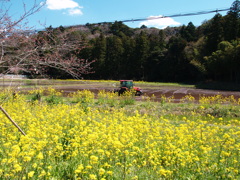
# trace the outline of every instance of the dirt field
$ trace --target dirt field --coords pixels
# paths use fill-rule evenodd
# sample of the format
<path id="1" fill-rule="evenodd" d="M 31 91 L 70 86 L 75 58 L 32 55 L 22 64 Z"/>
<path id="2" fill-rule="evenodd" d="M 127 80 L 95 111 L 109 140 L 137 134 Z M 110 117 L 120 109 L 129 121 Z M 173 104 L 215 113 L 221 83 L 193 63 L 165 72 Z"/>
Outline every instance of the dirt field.
<path id="1" fill-rule="evenodd" d="M 102 90 L 108 91 L 112 91 L 119 88 L 119 82 L 111 81 L 102 82 L 98 81 L 78 81 L 44 80 L 36 80 L 10 81 L 6 81 L 0 83 L 1 88 L 9 86 L 13 87 L 18 88 L 19 91 L 33 89 L 31 88 L 46 87 L 52 87 L 57 89 L 63 91 L 64 95 L 80 90 L 88 89 L 96 94 Z M 163 95 L 167 98 L 173 98 L 174 103 L 180 102 L 180 99 L 187 95 L 193 96 L 197 101 L 200 96 L 212 96 L 220 94 L 225 97 L 228 97 L 232 95 L 237 99 L 240 98 L 240 91 L 224 91 L 216 90 L 200 89 L 196 88 L 192 85 L 181 85 L 175 84 L 171 85 L 166 83 L 162 85 L 158 83 L 136 83 L 135 85 L 141 88 L 143 92 L 143 96 L 151 97 L 154 93 L 156 101 L 159 101 Z M 142 100 L 142 97 L 136 97 L 136 100 Z"/>
<path id="2" fill-rule="evenodd" d="M 226 91 L 207 90 L 202 89 L 188 88 L 175 88 L 171 89 L 165 89 L 145 90 L 145 93 L 149 96 L 151 96 L 153 93 L 157 98 L 162 96 L 163 95 L 164 95 L 169 98 L 173 96 L 174 100 L 174 102 L 180 102 L 180 99 L 187 95 L 191 95 L 192 96 L 197 100 L 198 100 L 200 96 L 212 96 L 220 94 L 221 95 L 225 97 L 227 97 L 233 95 L 236 99 L 240 98 L 240 92 Z"/>
<path id="3" fill-rule="evenodd" d="M 222 91 L 214 90 L 198 89 L 190 87 L 174 87 L 162 86 L 156 87 L 152 86 L 154 87 L 141 87 L 141 88 L 143 92 L 143 96 L 147 96 L 150 97 L 154 94 L 156 98 L 156 101 L 160 100 L 161 96 L 163 95 L 167 98 L 173 98 L 173 101 L 177 103 L 178 102 L 180 102 L 180 99 L 187 95 L 191 95 L 192 96 L 197 100 L 198 100 L 200 96 L 212 96 L 220 94 L 221 95 L 225 97 L 227 97 L 233 95 L 236 99 L 240 98 L 240 92 L 238 91 Z M 80 90 L 88 89 L 96 94 L 100 91 L 103 90 L 107 91 L 111 91 L 115 88 L 113 87 L 107 87 L 107 88 L 96 86 L 92 85 L 94 86 L 87 87 L 89 86 L 84 87 L 82 86 L 73 86 L 61 87 L 57 87 L 57 89 L 63 91 L 65 95 L 66 94 Z M 137 100 L 141 100 L 143 98 L 141 97 L 136 97 Z"/>

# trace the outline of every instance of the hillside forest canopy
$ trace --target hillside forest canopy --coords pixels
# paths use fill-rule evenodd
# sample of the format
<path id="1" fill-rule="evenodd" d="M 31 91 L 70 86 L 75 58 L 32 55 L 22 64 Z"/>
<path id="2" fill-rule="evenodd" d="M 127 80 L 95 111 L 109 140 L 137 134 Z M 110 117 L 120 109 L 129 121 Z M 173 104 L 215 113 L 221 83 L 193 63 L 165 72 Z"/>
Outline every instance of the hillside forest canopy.
<path id="1" fill-rule="evenodd" d="M 225 16 L 218 13 L 215 14 L 212 19 L 204 21 L 200 26 L 196 27 L 192 22 L 178 27 L 168 27 L 164 29 L 160 29 L 143 26 L 140 28 L 131 28 L 121 22 L 94 24 L 79 25 L 70 27 L 65 27 L 61 26 L 57 28 L 48 27 L 44 30 L 36 32 L 10 33 L 7 36 L 1 37 L 1 54 L 0 73 L 6 73 L 25 74 L 32 78 L 41 77 L 61 78 L 110 79 L 128 79 L 148 81 L 181 82 L 217 81 L 239 83 L 240 79 L 240 1 L 235 0 Z"/>

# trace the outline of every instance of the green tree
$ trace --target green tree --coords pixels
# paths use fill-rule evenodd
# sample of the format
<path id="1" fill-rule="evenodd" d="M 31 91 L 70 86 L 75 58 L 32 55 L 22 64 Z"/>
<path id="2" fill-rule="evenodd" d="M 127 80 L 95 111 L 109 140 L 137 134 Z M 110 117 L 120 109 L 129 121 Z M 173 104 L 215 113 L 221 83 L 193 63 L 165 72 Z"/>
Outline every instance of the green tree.
<path id="1" fill-rule="evenodd" d="M 124 24 L 120 21 L 115 21 L 110 27 L 110 32 L 114 35 L 119 36 L 120 32 L 124 33 L 126 36 L 132 36 L 133 34 L 133 30 L 126 25 Z"/>
<path id="2" fill-rule="evenodd" d="M 225 40 L 230 41 L 240 37 L 240 18 L 240 4 L 239 0 L 235 0 L 237 1 L 234 1 L 230 9 L 230 10 L 224 18 L 224 22 L 225 26 L 224 25 L 225 36 Z"/>
<path id="3" fill-rule="evenodd" d="M 222 15 L 218 14 L 216 14 L 210 22 L 210 23 L 207 30 L 206 39 L 206 49 L 208 54 L 210 54 L 218 49 L 217 48 L 217 47 L 220 42 L 224 40 L 223 29 L 223 22 Z"/>
<path id="4" fill-rule="evenodd" d="M 123 47 L 124 51 L 122 55 L 122 64 L 121 69 L 122 67 L 121 77 L 118 78 L 125 79 L 133 79 L 134 77 L 134 70 L 135 66 L 134 63 L 135 51 L 136 43 L 134 38 L 128 36 L 124 36 L 121 38 L 123 45 Z"/>
<path id="5" fill-rule="evenodd" d="M 119 78 L 121 75 L 122 71 L 121 66 L 122 68 L 122 56 L 124 51 L 122 41 L 119 37 L 115 36 L 111 36 L 107 38 L 106 55 L 105 66 L 106 64 L 105 68 L 107 79 L 119 79 Z"/>
<path id="6" fill-rule="evenodd" d="M 95 39 L 93 44 L 92 53 L 93 59 L 97 60 L 96 61 L 94 64 L 94 71 L 97 73 L 94 75 L 99 77 L 97 78 L 105 78 L 106 76 L 106 70 L 105 72 L 106 64 L 106 51 L 107 47 L 106 40 L 105 36 L 101 33 L 100 36 Z"/>
<path id="7" fill-rule="evenodd" d="M 187 26 L 182 26 L 181 31 L 180 29 L 180 34 L 182 38 L 183 38 L 187 41 L 189 42 L 191 41 L 195 41 L 197 39 L 196 32 L 196 28 L 192 22 L 189 22 Z"/>
<path id="8" fill-rule="evenodd" d="M 163 79 L 167 81 L 183 81 L 187 76 L 186 63 L 187 65 L 186 59 L 184 54 L 184 50 L 187 44 L 187 43 L 183 38 L 174 36 L 172 37 L 171 37 L 167 45 L 168 50 L 165 61 L 163 64 L 163 71 L 161 72 L 162 74 Z"/>
<path id="9" fill-rule="evenodd" d="M 166 40 L 166 35 L 164 31 L 162 30 L 160 30 L 159 33 L 159 45 L 160 49 L 162 49 L 163 50 L 166 46 L 166 42 L 165 38 Z"/>
<path id="10" fill-rule="evenodd" d="M 238 41 L 232 41 L 231 43 L 227 41 L 221 41 L 223 42 L 219 43 L 217 51 L 213 52 L 210 56 L 205 57 L 206 62 L 207 66 L 206 66 L 208 71 L 209 77 L 213 79 L 213 80 L 222 81 L 239 82 L 240 78 L 239 67 L 240 69 L 240 60 L 239 62 L 240 54 L 240 42 Z"/>
<path id="11" fill-rule="evenodd" d="M 160 73 L 158 72 L 162 71 L 161 66 L 161 62 L 165 60 L 164 59 L 166 53 L 166 49 L 165 34 L 163 30 L 161 30 L 157 33 L 159 34 L 151 34 L 149 37 L 150 44 L 149 55 L 147 61 L 147 63 L 145 63 L 145 80 L 150 81 L 160 81 L 161 79 Z"/>
<path id="12" fill-rule="evenodd" d="M 201 43 L 205 43 L 204 42 L 203 38 L 202 38 L 195 42 L 189 42 L 184 49 L 184 57 L 186 60 L 186 64 L 188 76 L 188 80 L 191 81 L 196 81 L 203 80 L 204 77 L 206 73 L 206 71 L 202 55 L 202 51 L 204 44 Z"/>
<path id="13" fill-rule="evenodd" d="M 140 31 L 142 32 L 136 37 L 136 41 L 135 56 L 133 64 L 135 68 L 135 74 L 134 74 L 136 79 L 144 79 L 145 73 L 145 65 L 146 65 L 149 54 L 149 40 L 146 33 L 144 31 Z"/>

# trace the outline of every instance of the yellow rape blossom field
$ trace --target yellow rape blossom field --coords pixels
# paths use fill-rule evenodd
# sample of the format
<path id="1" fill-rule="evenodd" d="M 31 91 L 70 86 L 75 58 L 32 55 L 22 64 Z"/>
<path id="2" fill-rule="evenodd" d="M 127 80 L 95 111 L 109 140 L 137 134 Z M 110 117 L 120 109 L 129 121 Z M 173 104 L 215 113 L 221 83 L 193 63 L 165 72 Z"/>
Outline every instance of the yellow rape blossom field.
<path id="1" fill-rule="evenodd" d="M 2 102 L 2 106 L 27 135 L 22 135 L 13 125 L 4 114 L 0 112 L 0 142 L 0 179 L 48 179 L 52 180 L 65 179 L 94 180 L 122 180 L 191 179 L 240 179 L 240 112 L 239 101 L 231 97 L 225 98 L 220 96 L 210 97 L 201 97 L 198 104 L 192 102 L 194 98 L 189 95 L 182 99 L 181 103 L 173 104 L 170 99 L 163 97 L 161 102 L 154 102 L 154 97 L 146 97 L 139 103 L 131 94 L 119 97 L 115 93 L 101 91 L 96 95 L 89 91 L 79 91 L 71 94 L 66 98 L 61 97 L 62 93 L 50 88 L 46 97 L 44 90 L 35 90 L 26 95 L 16 93 L 13 97 L 6 92 L 1 92 L 0 97 Z M 40 95 L 41 99 L 36 97 Z"/>

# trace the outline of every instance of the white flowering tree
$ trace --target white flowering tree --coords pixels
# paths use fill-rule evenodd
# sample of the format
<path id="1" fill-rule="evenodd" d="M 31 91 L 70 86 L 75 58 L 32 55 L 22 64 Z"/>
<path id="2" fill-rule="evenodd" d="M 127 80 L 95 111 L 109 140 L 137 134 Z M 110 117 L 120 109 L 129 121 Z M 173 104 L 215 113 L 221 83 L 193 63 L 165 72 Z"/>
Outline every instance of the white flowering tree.
<path id="1" fill-rule="evenodd" d="M 45 76 L 54 69 L 57 72 L 62 72 L 74 78 L 81 78 L 82 74 L 87 74 L 91 72 L 91 62 L 80 57 L 80 52 L 85 46 L 81 37 L 74 35 L 74 29 L 54 28 L 47 28 L 41 32 L 37 32 L 27 28 L 27 23 L 26 18 L 39 11 L 44 4 L 44 2 L 37 3 L 37 0 L 35 0 L 33 4 L 28 10 L 23 3 L 23 14 L 20 15 L 18 19 L 13 20 L 9 13 L 8 9 L 0 9 L 0 74 L 9 74 L 7 73 L 19 74 L 38 75 Z M 9 2 L 0 0 L 3 4 Z"/>
<path id="2" fill-rule="evenodd" d="M 33 0 L 31 7 L 27 7 L 23 0 L 22 2 L 22 6 L 20 6 L 19 12 L 23 12 L 17 16 L 13 16 L 10 12 L 11 4 L 11 0 L 0 0 L 0 68 L 1 74 L 6 74 L 14 70 L 15 70 L 18 65 L 18 61 L 10 59 L 7 55 L 11 54 L 15 55 L 19 55 L 18 54 L 14 52 L 19 47 L 19 43 L 26 42 L 27 36 L 26 38 L 26 33 L 27 31 L 31 31 L 31 29 L 27 27 L 27 18 L 32 15 L 38 12 L 45 3 L 44 1 L 38 2 L 37 0 Z"/>

